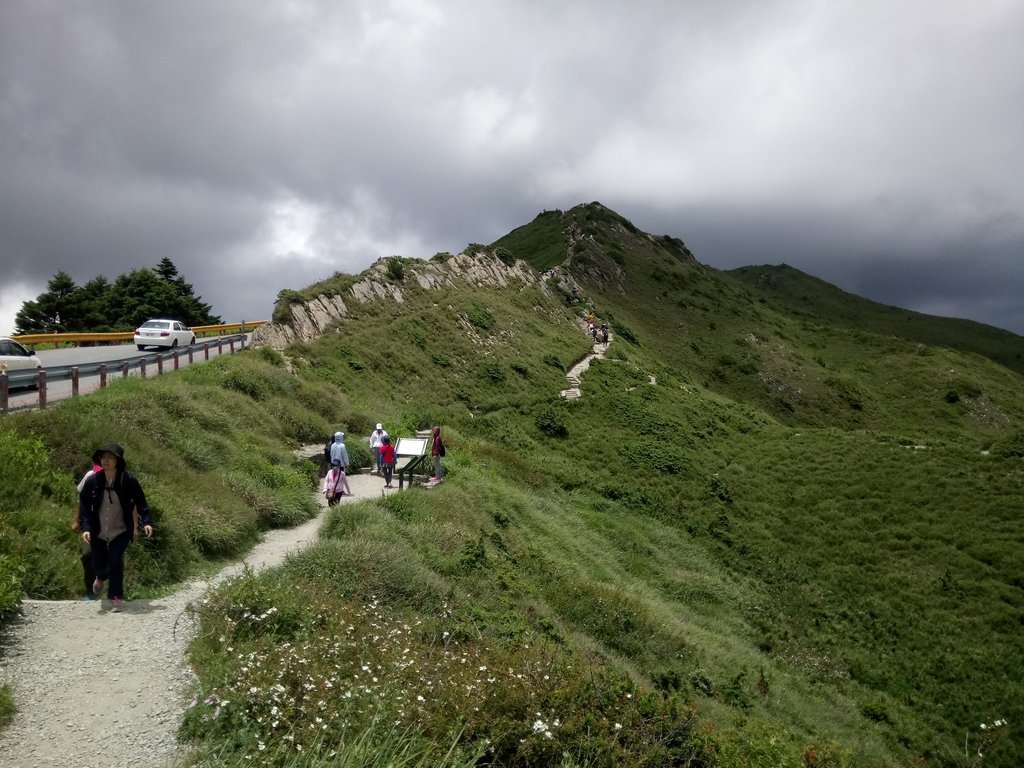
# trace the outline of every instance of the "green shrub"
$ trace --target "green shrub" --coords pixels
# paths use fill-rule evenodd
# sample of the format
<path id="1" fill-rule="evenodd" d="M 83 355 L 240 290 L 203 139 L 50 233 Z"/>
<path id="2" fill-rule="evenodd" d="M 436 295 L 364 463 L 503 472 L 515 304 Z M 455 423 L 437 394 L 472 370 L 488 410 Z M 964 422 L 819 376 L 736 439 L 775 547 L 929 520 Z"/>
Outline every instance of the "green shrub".
<path id="1" fill-rule="evenodd" d="M 505 374 L 500 364 L 493 362 L 487 362 L 480 365 L 481 376 L 492 383 L 499 383 L 505 380 Z"/>
<path id="2" fill-rule="evenodd" d="M 265 362 L 275 367 L 284 367 L 284 356 L 279 352 L 270 347 L 262 346 L 255 349 L 255 354 Z"/>
<path id="3" fill-rule="evenodd" d="M 4 513 L 17 510 L 41 496 L 47 497 L 55 495 L 64 500 L 72 499 L 73 484 L 71 477 L 55 470 L 50 462 L 49 451 L 38 437 L 20 437 L 12 430 L 0 427 L 0 488 L 4 489 L 0 496 L 0 522 Z"/>
<path id="4" fill-rule="evenodd" d="M 535 424 L 541 432 L 551 437 L 560 438 L 568 437 L 569 431 L 564 419 L 564 414 L 557 412 L 554 407 L 548 406 L 539 412 L 535 418 Z"/>
<path id="5" fill-rule="evenodd" d="M 544 356 L 543 360 L 544 364 L 549 366 L 560 370 L 564 370 L 564 366 L 560 359 L 557 355 L 549 354 Z"/>
<path id="6" fill-rule="evenodd" d="M 1019 458 L 1024 457 L 1024 432 L 1017 432 L 1005 436 L 996 441 L 990 450 L 993 455 L 1005 458 Z"/>
<path id="7" fill-rule="evenodd" d="M 4 727 L 12 721 L 16 711 L 12 690 L 6 683 L 0 686 L 0 728 Z"/>
<path id="8" fill-rule="evenodd" d="M 19 606 L 22 594 L 22 581 L 25 569 L 10 556 L 5 554 L 0 554 L 0 618 L 4 617 Z"/>
<path id="9" fill-rule="evenodd" d="M 279 324 L 288 324 L 292 321 L 291 306 L 298 304 L 303 304 L 307 301 L 302 295 L 296 291 L 289 289 L 282 289 L 277 296 L 272 314 L 272 322 Z"/>
<path id="10" fill-rule="evenodd" d="M 321 440 L 328 428 L 323 416 L 311 410 L 299 402 L 289 399 L 281 402 L 278 407 L 277 414 L 281 429 L 281 433 L 299 443 L 315 443 Z"/>
<path id="11" fill-rule="evenodd" d="M 371 464 L 372 457 L 369 446 L 360 441 L 356 442 L 347 442 L 346 447 L 349 453 L 350 465 L 353 469 L 368 468 Z"/>
<path id="12" fill-rule="evenodd" d="M 233 493 L 243 500 L 263 526 L 273 528 L 294 525 L 311 518 L 319 510 L 302 475 L 294 474 L 298 482 L 290 478 L 282 483 L 281 469 L 264 464 L 255 467 L 253 473 L 238 471 L 230 472 L 226 478 L 227 483 Z"/>
<path id="13" fill-rule="evenodd" d="M 617 317 L 613 318 L 609 315 L 609 324 L 611 333 L 614 338 L 627 341 L 635 345 L 639 345 L 640 343 L 632 328 L 626 324 L 621 318 Z"/>
<path id="14" fill-rule="evenodd" d="M 247 354 L 233 358 L 221 358 L 206 364 L 221 375 L 220 384 L 223 388 L 239 392 L 257 401 L 265 400 L 273 396 L 291 396 L 297 388 L 297 382 L 294 377 L 282 368 L 269 365 L 258 358 Z M 226 361 L 217 365 L 220 360 Z"/>
<path id="15" fill-rule="evenodd" d="M 388 258 L 386 263 L 388 276 L 394 280 L 400 282 L 404 280 L 405 272 L 404 265 L 400 256 L 392 256 Z"/>
<path id="16" fill-rule="evenodd" d="M 495 325 L 495 318 L 493 313 L 488 307 L 478 304 L 472 304 L 467 313 L 467 317 L 470 323 L 477 328 L 483 331 L 488 331 Z"/>

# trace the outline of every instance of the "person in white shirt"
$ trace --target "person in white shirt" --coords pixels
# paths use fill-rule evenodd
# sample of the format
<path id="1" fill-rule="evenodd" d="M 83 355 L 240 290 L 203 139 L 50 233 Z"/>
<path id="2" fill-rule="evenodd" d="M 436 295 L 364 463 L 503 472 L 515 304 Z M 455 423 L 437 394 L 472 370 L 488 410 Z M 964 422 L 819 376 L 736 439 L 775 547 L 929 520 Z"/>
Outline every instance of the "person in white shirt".
<path id="1" fill-rule="evenodd" d="M 377 423 L 375 429 L 371 434 L 369 440 L 369 445 L 373 455 L 374 471 L 379 474 L 381 470 L 380 452 L 384 437 L 388 437 L 388 433 L 383 428 L 381 423 Z"/>

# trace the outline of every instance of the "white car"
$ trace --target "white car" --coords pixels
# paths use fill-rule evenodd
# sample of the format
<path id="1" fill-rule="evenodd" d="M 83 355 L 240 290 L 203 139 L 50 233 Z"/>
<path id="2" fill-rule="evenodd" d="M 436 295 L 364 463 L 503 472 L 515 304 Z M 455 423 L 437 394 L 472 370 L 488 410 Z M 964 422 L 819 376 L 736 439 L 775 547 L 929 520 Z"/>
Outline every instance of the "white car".
<path id="1" fill-rule="evenodd" d="M 174 348 L 180 345 L 185 346 L 195 344 L 196 336 L 190 328 L 179 321 L 164 319 L 153 319 L 145 322 L 136 329 L 134 336 L 134 342 L 140 351 L 150 346 Z"/>
<path id="2" fill-rule="evenodd" d="M 42 369 L 43 365 L 40 359 L 28 349 L 13 339 L 7 338 L 0 338 L 0 371 L 12 372 L 19 371 L 37 371 Z M 20 386 L 37 386 L 37 381 L 28 381 L 22 380 Z"/>

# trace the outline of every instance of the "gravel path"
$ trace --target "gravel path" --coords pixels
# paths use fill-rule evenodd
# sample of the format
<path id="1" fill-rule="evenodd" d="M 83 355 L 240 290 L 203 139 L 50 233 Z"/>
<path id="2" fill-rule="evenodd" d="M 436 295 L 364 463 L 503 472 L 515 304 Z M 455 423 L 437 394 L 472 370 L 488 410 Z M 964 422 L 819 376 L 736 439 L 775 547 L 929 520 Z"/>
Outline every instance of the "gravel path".
<path id="1" fill-rule="evenodd" d="M 240 564 L 229 566 L 208 580 L 190 582 L 172 595 L 160 599 L 126 601 L 122 614 L 111 613 L 108 602 L 25 600 L 19 617 L 6 627 L 1 639 L 6 649 L 0 674 L 13 688 L 18 712 L 13 722 L 0 735 L 0 766 L 7 768 L 35 768 L 45 766 L 73 766 L 77 768 L 111 768 L 117 767 L 168 768 L 180 755 L 176 738 L 192 676 L 183 656 L 194 629 L 184 611 L 188 603 L 202 596 L 209 588 L 241 572 L 246 565 L 255 570 L 280 564 L 287 554 L 315 541 L 324 513 L 296 528 L 270 531 Z M 383 480 L 376 475 L 349 475 L 353 496 L 342 497 L 341 504 L 373 497 L 383 492 Z"/>
<path id="2" fill-rule="evenodd" d="M 566 375 L 569 387 L 559 393 L 563 399 L 574 400 L 583 396 L 580 388 L 581 378 L 595 358 L 603 359 L 612 339 L 609 336 L 609 341 L 605 343 L 594 342 L 591 354 L 589 353 L 569 370 Z"/>

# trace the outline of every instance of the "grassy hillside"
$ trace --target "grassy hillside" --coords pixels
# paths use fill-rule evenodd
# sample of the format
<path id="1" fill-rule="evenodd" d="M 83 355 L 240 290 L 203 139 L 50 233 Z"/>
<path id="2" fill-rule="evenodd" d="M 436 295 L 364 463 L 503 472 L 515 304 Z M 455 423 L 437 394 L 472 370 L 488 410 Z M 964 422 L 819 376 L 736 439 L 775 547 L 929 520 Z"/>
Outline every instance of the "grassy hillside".
<path id="1" fill-rule="evenodd" d="M 405 272 L 403 302 L 354 303 L 334 334 L 275 353 L 264 350 L 148 382 L 126 385 L 42 414 L 18 416 L 1 450 L 68 474 L 89 444 L 119 438 L 158 493 L 159 514 L 185 532 L 212 526 L 209 508 L 245 515 L 230 493 L 245 482 L 260 488 L 266 509 L 278 509 L 293 478 L 307 473 L 286 452 L 335 428 L 360 436 L 381 420 L 393 435 L 440 423 L 448 440 L 445 484 L 332 511 L 320 542 L 276 573 L 242 579 L 196 610 L 202 626 L 192 654 L 202 682 L 184 729 L 203 765 L 328 765 L 332 750 L 380 765 L 402 750 L 408 765 L 1012 766 L 1022 752 L 1024 640 L 1023 399 L 1020 375 L 993 359 L 993 348 L 1015 342 L 979 331 L 979 345 L 931 345 L 870 324 L 816 313 L 696 262 L 680 240 L 645 235 L 612 211 L 595 204 L 538 216 L 493 245 L 544 270 L 560 263 L 585 290 L 579 305 L 533 289 L 423 289 Z M 565 370 L 590 348 L 576 320 L 591 307 L 612 325 L 614 342 L 583 378 L 581 401 L 559 401 Z M 227 555 L 279 516 L 240 518 L 230 547 L 190 546 L 151 588 L 211 556 Z M 36 521 L 64 504 L 61 476 L 24 487 Z M 41 542 L 3 551 L 26 573 L 50 557 Z M 35 529 L 9 505 L 0 514 L 11 532 Z M 66 587 L 24 586 L 34 594 L 67 594 Z M 172 494 L 199 481 L 207 492 Z"/>
<path id="2" fill-rule="evenodd" d="M 1018 373 L 1024 373 L 1024 338 L 1004 330 L 969 320 L 941 318 L 874 302 L 843 291 L 825 282 L 786 265 L 744 267 L 728 272 L 752 290 L 760 302 L 768 304 L 793 317 L 803 318 L 811 322 L 841 327 L 848 330 L 889 335 L 928 345 L 948 347 L 985 356 Z"/>

